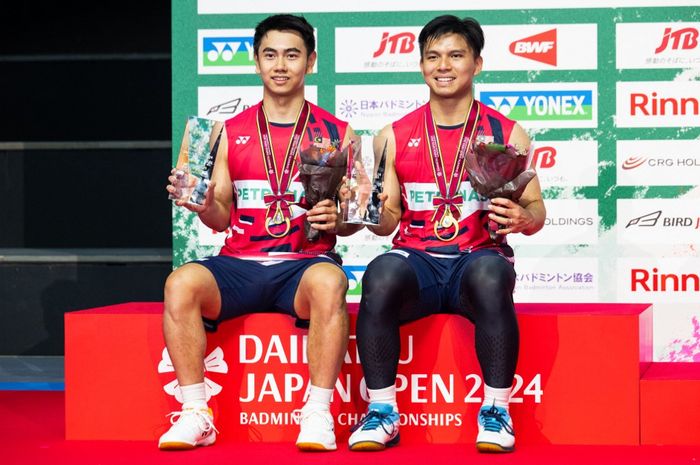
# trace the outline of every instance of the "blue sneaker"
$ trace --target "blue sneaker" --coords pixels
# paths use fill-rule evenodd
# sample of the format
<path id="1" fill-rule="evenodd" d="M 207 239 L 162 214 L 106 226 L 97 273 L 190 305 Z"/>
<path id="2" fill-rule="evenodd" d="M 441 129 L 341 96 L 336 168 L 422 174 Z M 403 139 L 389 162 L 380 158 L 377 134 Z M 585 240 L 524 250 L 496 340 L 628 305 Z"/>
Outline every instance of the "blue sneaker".
<path id="1" fill-rule="evenodd" d="M 490 452 L 495 453 L 510 452 L 514 450 L 515 439 L 513 426 L 511 417 L 506 409 L 494 405 L 490 406 L 482 406 L 479 412 L 478 419 L 478 434 L 476 444 L 478 452 Z"/>
<path id="2" fill-rule="evenodd" d="M 349 449 L 353 451 L 379 451 L 391 446 L 397 445 L 400 439 L 399 432 L 399 415 L 394 410 L 392 405 L 380 403 L 371 403 L 368 408 L 368 412 L 358 424 L 351 428 L 352 433 L 349 439 Z"/>

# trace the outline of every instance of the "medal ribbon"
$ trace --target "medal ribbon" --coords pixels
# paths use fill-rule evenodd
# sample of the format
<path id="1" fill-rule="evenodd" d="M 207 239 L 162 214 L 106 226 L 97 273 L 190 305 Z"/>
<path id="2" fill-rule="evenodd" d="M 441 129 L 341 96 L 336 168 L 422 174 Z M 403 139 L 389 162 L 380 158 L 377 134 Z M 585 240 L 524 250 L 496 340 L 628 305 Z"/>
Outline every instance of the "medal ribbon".
<path id="1" fill-rule="evenodd" d="M 429 104 L 425 108 L 425 126 L 433 173 L 440 195 L 433 198 L 433 205 L 436 209 L 431 219 L 434 223 L 436 217 L 442 218 L 449 211 L 456 220 L 460 218 L 460 207 L 464 198 L 460 195 L 455 195 L 458 190 L 462 180 L 465 166 L 466 155 L 475 133 L 476 123 L 479 119 L 480 107 L 478 101 L 472 100 L 467 117 L 463 126 L 458 149 L 454 162 L 452 172 L 448 183 L 445 178 L 444 160 L 442 156 L 435 122 Z"/>
<path id="2" fill-rule="evenodd" d="M 297 117 L 291 138 L 289 142 L 283 163 L 283 172 L 278 173 L 274 152 L 270 135 L 269 122 L 261 102 L 257 114 L 257 126 L 266 174 L 271 188 L 272 193 L 264 195 L 263 200 L 268 207 L 266 215 L 268 219 L 272 219 L 277 211 L 281 212 L 285 220 L 291 218 L 290 205 L 294 203 L 295 197 L 293 192 L 288 191 L 298 150 L 310 116 L 310 105 L 305 101 Z"/>

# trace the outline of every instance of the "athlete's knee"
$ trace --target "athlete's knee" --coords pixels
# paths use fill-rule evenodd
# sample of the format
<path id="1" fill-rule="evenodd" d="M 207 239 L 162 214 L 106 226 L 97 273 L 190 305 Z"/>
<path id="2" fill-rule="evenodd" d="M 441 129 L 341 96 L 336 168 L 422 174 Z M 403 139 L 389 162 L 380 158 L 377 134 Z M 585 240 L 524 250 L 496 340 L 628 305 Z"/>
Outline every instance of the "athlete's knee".
<path id="1" fill-rule="evenodd" d="M 383 297 L 390 298 L 397 298 L 404 292 L 414 285 L 411 281 L 415 280 L 413 271 L 409 264 L 399 258 L 389 254 L 385 254 L 376 258 L 370 262 L 362 278 L 362 290 L 363 298 L 379 298 Z"/>
<path id="2" fill-rule="evenodd" d="M 462 280 L 462 285 L 468 287 L 470 293 L 477 292 L 484 294 L 501 293 L 512 293 L 515 282 L 515 275 L 513 266 L 502 257 L 494 255 L 486 255 L 476 259 L 465 271 Z"/>
<path id="3" fill-rule="evenodd" d="M 309 276 L 304 276 L 304 287 L 309 296 L 313 300 L 327 300 L 332 301 L 344 298 L 348 288 L 348 279 L 342 270 L 334 266 L 315 269 Z"/>
<path id="4" fill-rule="evenodd" d="M 164 289 L 165 313 L 171 317 L 176 318 L 190 312 L 196 312 L 200 311 L 199 303 L 204 299 L 203 294 L 208 290 L 205 282 L 186 266 L 173 271 L 167 278 Z"/>

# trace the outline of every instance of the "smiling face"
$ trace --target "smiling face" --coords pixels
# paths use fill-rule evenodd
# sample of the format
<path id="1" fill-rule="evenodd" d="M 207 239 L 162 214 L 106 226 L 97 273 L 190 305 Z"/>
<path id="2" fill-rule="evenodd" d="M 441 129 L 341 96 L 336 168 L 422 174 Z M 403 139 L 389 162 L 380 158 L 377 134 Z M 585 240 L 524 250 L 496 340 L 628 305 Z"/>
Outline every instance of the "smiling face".
<path id="1" fill-rule="evenodd" d="M 269 30 L 262 39 L 254 58 L 257 73 L 260 74 L 266 93 L 278 96 L 293 96 L 303 92 L 305 74 L 312 71 L 316 58 L 316 51 L 307 57 L 307 50 L 302 38 L 298 33 L 291 31 Z"/>
<path id="2" fill-rule="evenodd" d="M 431 98 L 460 98 L 471 95 L 473 78 L 480 73 L 482 65 L 482 57 L 474 58 L 473 52 L 463 37 L 455 33 L 450 33 L 438 37 L 427 43 L 424 49 L 420 65 L 425 82 L 430 88 Z"/>

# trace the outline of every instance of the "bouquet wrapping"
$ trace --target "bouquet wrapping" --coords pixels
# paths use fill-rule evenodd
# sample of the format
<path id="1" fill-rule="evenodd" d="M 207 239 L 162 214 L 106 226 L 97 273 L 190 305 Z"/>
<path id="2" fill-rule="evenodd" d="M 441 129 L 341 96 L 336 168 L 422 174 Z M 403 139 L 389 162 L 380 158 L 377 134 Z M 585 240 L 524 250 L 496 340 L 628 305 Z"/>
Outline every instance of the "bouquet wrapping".
<path id="1" fill-rule="evenodd" d="M 310 209 L 321 201 L 327 199 L 336 199 L 337 192 L 347 171 L 349 145 L 340 151 L 335 145 L 329 144 L 326 148 L 314 145 L 300 151 L 299 176 L 305 192 L 305 203 Z M 305 219 L 304 226 L 304 231 L 308 240 L 314 242 L 320 237 L 321 231 L 311 228 L 310 223 Z"/>
<path id="2" fill-rule="evenodd" d="M 516 146 L 491 143 L 487 143 L 477 140 L 467 154 L 465 164 L 471 186 L 480 196 L 490 199 L 499 197 L 517 201 L 530 181 L 536 174 L 535 170 L 530 168 L 531 154 L 531 149 L 523 149 Z M 495 230 L 490 226 L 490 235 L 492 239 L 496 240 Z"/>

